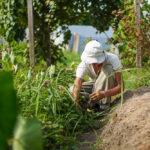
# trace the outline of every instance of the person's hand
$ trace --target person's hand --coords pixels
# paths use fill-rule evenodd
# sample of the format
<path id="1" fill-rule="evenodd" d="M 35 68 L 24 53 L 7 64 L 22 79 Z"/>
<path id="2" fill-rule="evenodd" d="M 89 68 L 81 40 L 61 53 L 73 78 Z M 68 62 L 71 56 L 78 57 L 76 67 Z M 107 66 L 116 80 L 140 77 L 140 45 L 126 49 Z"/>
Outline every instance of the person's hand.
<path id="1" fill-rule="evenodd" d="M 93 101 L 97 101 L 105 97 L 104 94 L 104 92 L 103 91 L 99 92 L 98 91 L 96 92 L 92 92 L 94 93 L 90 94 L 90 99 Z"/>
<path id="2" fill-rule="evenodd" d="M 77 94 L 77 92 L 74 92 L 73 94 L 73 98 L 76 105 L 76 107 L 79 111 L 80 110 L 82 109 L 79 103 L 79 101 L 77 97 L 78 97 Z"/>

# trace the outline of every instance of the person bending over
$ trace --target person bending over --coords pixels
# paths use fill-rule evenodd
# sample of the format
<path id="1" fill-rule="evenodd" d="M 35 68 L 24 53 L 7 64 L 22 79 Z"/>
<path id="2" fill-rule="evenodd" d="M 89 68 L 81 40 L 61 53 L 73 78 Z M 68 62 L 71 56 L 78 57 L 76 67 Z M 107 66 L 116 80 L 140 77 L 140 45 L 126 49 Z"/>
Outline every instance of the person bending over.
<path id="1" fill-rule="evenodd" d="M 75 85 L 73 91 L 73 97 L 75 102 L 79 107 L 79 100 L 80 96 L 85 96 L 89 104 L 91 103 L 95 103 L 99 104 L 100 108 L 101 109 L 105 109 L 109 107 L 111 102 L 111 96 L 118 95 L 121 91 L 121 84 L 122 74 L 120 70 L 122 67 L 121 63 L 117 55 L 111 53 L 105 52 L 102 46 L 98 41 L 94 40 L 92 40 L 86 44 L 85 48 L 81 56 L 81 62 L 78 66 L 76 72 L 76 78 L 74 82 Z M 91 81 L 87 82 L 83 82 L 83 79 L 86 74 L 90 77 Z"/>

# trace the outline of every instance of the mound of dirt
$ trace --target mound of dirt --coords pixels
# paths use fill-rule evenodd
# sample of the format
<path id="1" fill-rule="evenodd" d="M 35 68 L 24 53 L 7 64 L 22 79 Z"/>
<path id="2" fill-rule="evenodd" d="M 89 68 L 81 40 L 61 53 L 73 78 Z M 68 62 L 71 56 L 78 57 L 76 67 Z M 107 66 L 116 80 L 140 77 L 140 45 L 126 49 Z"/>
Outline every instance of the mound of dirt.
<path id="1" fill-rule="evenodd" d="M 100 135 L 100 144 L 98 149 L 103 150 L 150 150 L 150 88 L 143 88 L 131 93 L 133 93 L 133 98 L 128 99 L 121 107 L 121 105 L 117 106 L 117 107 L 113 113 L 112 113 L 110 121 L 105 125 Z"/>
<path id="2" fill-rule="evenodd" d="M 89 132 L 84 134 L 80 137 L 80 142 L 83 143 L 79 145 L 79 149 L 82 150 L 89 150 L 93 149 L 100 150 L 150 150 L 150 87 L 143 87 L 136 90 L 127 91 L 124 95 L 124 99 L 125 101 L 123 105 L 119 105 L 112 110 L 112 111 L 107 117 L 109 120 L 103 127 L 97 130 L 96 129 L 96 133 L 92 131 Z M 116 103 L 115 101 L 114 104 Z"/>

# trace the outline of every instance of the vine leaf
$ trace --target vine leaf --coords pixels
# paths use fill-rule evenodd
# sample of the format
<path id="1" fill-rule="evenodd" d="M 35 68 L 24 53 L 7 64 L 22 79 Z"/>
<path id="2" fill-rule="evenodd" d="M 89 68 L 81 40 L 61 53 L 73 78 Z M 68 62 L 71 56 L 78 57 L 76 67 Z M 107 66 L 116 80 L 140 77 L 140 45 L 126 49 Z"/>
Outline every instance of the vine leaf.
<path id="1" fill-rule="evenodd" d="M 33 119 L 25 120 L 20 117 L 19 116 L 18 121 L 15 131 L 14 135 L 13 150 L 42 150 L 42 135 L 41 126 L 38 120 L 37 119 Z"/>

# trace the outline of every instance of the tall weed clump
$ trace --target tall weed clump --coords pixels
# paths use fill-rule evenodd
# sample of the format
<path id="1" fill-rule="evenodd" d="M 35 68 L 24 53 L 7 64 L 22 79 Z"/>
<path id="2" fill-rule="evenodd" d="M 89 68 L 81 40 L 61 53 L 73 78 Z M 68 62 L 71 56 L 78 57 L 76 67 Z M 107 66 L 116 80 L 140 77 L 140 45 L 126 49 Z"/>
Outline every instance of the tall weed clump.
<path id="1" fill-rule="evenodd" d="M 76 135 L 86 130 L 90 129 L 93 125 L 94 117 L 98 115 L 92 111 L 81 112 L 81 111 L 76 109 L 76 107 L 72 98 L 72 94 L 68 91 L 69 87 L 73 82 L 75 77 L 74 74 L 75 74 L 74 69 L 65 69 L 65 67 L 60 65 L 56 67 L 52 66 L 46 69 L 45 68 L 42 61 L 33 68 L 29 68 L 29 64 L 27 60 L 28 56 L 22 51 L 26 49 L 26 45 L 22 44 L 16 45 L 18 44 L 13 43 L 12 47 L 8 48 L 6 46 L 2 48 L 2 59 L 0 62 L 2 67 L 1 70 L 10 71 L 12 72 L 14 80 L 14 86 L 16 90 L 18 101 L 18 105 L 19 113 L 23 118 L 23 120 L 29 120 L 29 123 L 31 118 L 35 118 L 39 120 L 42 125 L 43 137 L 43 141 L 44 149 L 50 149 L 48 148 L 58 149 L 62 149 L 66 148 L 69 149 L 73 147 L 76 141 Z M 19 135 L 17 134 L 13 135 L 16 137 L 22 137 L 23 133 Z M 26 124 L 27 123 L 23 124 L 19 124 L 26 128 Z"/>
<path id="2" fill-rule="evenodd" d="M 63 146 L 72 144 L 76 142 L 76 135 L 84 131 L 89 129 L 93 124 L 94 118 L 97 114 L 93 112 L 85 112 L 84 114 L 79 110 L 77 110 L 73 100 L 71 93 L 67 90 L 69 89 L 69 85 L 73 83 L 74 77 L 74 73 L 72 70 L 61 68 L 55 68 L 55 66 L 50 66 L 46 71 L 30 69 L 22 70 L 20 69 L 15 75 L 15 85 L 17 92 L 18 99 L 20 99 L 19 103 L 20 107 L 20 111 L 24 118 L 30 118 L 37 117 L 41 122 L 44 135 L 43 139 L 45 147 L 59 148 Z"/>

